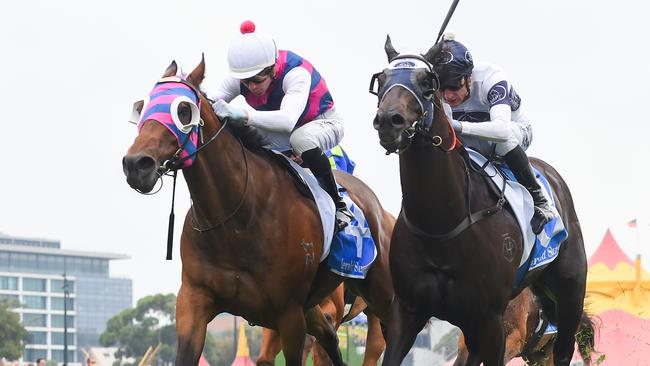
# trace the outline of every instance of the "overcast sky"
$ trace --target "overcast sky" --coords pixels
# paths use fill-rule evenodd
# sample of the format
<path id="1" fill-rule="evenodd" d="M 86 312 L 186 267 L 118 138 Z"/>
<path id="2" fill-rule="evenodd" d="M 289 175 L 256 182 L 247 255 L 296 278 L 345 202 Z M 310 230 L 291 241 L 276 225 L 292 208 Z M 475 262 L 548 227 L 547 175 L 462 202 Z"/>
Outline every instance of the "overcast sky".
<path id="1" fill-rule="evenodd" d="M 132 259 L 113 263 L 112 273 L 134 279 L 134 299 L 157 292 L 176 292 L 180 285 L 179 235 L 182 218 L 189 205 L 189 195 L 183 180 L 178 184 L 176 207 L 177 220 L 174 261 L 164 261 L 167 219 L 171 200 L 171 179 L 155 196 L 142 196 L 128 187 L 121 169 L 121 159 L 138 132 L 127 120 L 133 102 L 145 96 L 173 58 L 189 73 L 205 52 L 207 91 L 227 72 L 226 52 L 229 41 L 238 32 L 241 21 L 251 18 L 260 30 L 272 35 L 281 49 L 289 49 L 308 59 L 324 76 L 347 126 L 343 146 L 357 164 L 357 174 L 374 189 L 384 206 L 396 216 L 401 197 L 396 156 L 385 156 L 372 125 L 377 99 L 367 92 L 370 76 L 387 65 L 383 45 L 388 32 L 397 50 L 425 52 L 433 43 L 451 1 L 402 2 L 398 1 L 177 1 L 43 1 L 23 0 L 6 3 L 0 17 L 0 69 L 3 73 L 0 97 L 3 114 L 0 139 L 5 159 L 0 180 L 0 231 L 9 235 L 58 239 L 66 249 L 125 253 Z M 475 60 L 500 64 L 515 84 L 534 129 L 534 141 L 528 152 L 551 163 L 564 177 L 572 191 L 589 255 L 594 251 L 609 226 L 629 256 L 642 252 L 646 269 L 650 270 L 650 212 L 648 159 L 648 84 L 648 5 L 641 1 L 513 1 L 461 0 L 449 27 L 472 52 Z M 627 221 L 638 218 L 637 231 L 627 228 Z"/>

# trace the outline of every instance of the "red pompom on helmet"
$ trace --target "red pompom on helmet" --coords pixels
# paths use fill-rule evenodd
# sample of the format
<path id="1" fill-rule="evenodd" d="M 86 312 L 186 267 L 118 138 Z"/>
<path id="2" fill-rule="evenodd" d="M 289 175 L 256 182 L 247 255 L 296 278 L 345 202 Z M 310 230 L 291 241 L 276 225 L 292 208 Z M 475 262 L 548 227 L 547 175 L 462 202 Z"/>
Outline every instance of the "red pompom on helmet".
<path id="1" fill-rule="evenodd" d="M 251 20 L 246 20 L 240 24 L 240 33 L 233 38 L 228 49 L 228 61 L 231 74 L 234 78 L 241 79 L 249 78 L 259 73 L 265 68 L 275 64 L 278 55 L 278 51 L 274 41 L 271 37 L 263 33 L 255 31 L 255 25 Z"/>
<path id="2" fill-rule="evenodd" d="M 242 34 L 253 33 L 255 30 L 255 25 L 252 21 L 248 20 L 245 20 L 240 26 L 240 31 Z"/>

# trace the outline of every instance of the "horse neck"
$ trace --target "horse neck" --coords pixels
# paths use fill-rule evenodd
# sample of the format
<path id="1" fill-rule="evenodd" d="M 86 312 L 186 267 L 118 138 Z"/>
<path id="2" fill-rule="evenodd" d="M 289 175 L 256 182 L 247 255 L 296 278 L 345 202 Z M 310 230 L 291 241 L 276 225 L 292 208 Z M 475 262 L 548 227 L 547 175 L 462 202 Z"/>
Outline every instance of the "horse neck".
<path id="1" fill-rule="evenodd" d="M 460 219 L 467 214 L 467 167 L 458 149 L 447 151 L 442 148 L 450 149 L 454 145 L 454 136 L 449 127 L 449 123 L 442 108 L 435 108 L 432 133 L 443 137 L 443 142 L 440 147 L 435 147 L 431 144 L 420 141 L 414 141 L 411 146 L 400 155 L 400 171 L 403 199 L 403 208 L 408 214 L 409 220 L 416 222 L 424 227 L 436 227 L 449 230 L 451 223 L 457 224 Z"/>
<path id="2" fill-rule="evenodd" d="M 247 159 L 249 155 L 239 141 L 228 131 L 222 131 L 220 135 L 200 152 L 198 154 L 192 166 L 183 170 L 184 176 L 188 186 L 192 200 L 192 205 L 198 221 L 201 226 L 218 223 L 229 218 L 248 204 L 245 196 L 248 185 L 255 181 L 249 178 L 249 163 Z M 202 132 L 204 141 L 207 142 L 218 130 L 216 123 L 206 123 Z"/>

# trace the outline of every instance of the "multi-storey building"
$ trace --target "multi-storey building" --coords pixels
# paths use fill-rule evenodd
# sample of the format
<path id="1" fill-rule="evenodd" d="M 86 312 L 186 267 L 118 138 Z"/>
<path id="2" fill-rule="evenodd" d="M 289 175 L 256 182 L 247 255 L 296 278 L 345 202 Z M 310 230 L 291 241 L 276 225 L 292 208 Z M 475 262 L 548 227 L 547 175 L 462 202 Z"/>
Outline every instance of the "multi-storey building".
<path id="1" fill-rule="evenodd" d="M 64 309 L 67 310 L 67 323 L 68 363 L 74 363 L 82 360 L 82 349 L 99 345 L 99 336 L 105 328 L 108 319 L 122 310 L 132 306 L 132 284 L 130 279 L 109 277 L 109 260 L 128 259 L 126 255 L 62 249 L 59 241 L 8 236 L 0 233 L 0 299 L 9 299 L 21 304 L 13 309 L 19 314 L 22 324 L 29 333 L 29 341 L 23 354 L 23 362 L 33 362 L 38 358 L 64 362 Z M 67 284 L 67 306 L 64 306 L 65 292 L 63 283 Z"/>

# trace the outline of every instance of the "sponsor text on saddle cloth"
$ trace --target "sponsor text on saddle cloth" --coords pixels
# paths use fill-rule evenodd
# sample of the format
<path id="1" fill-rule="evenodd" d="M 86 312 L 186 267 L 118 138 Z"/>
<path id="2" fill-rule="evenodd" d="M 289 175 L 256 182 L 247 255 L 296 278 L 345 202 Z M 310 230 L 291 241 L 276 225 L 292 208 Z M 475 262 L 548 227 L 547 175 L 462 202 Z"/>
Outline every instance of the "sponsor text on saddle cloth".
<path id="1" fill-rule="evenodd" d="M 323 253 L 320 262 L 326 259 L 329 254 L 328 264 L 333 272 L 346 277 L 363 279 L 377 255 L 375 244 L 363 212 L 353 202 L 345 191 L 341 192 L 343 197 L 343 201 L 348 205 L 348 209 L 353 213 L 354 218 L 346 228 L 334 235 L 335 211 L 334 203 L 330 197 L 320 186 L 314 177 L 308 172 L 283 154 L 276 152 L 290 162 L 294 170 L 302 177 L 304 182 L 309 188 L 317 204 L 324 232 L 324 241 Z M 335 164 L 337 169 L 351 173 L 355 165 L 344 152 L 335 149 L 327 154 Z"/>
<path id="2" fill-rule="evenodd" d="M 561 243 L 567 238 L 568 233 L 556 208 L 553 196 L 547 180 L 538 170 L 534 168 L 536 176 L 540 183 L 554 213 L 554 218 L 546 224 L 541 233 L 535 236 L 530 225 L 530 220 L 533 215 L 534 209 L 532 198 L 526 189 L 517 182 L 512 173 L 506 166 L 501 166 L 498 172 L 494 164 L 490 163 L 485 167 L 485 171 L 500 190 L 503 185 L 504 174 L 507 177 L 504 194 L 516 217 L 523 234 L 523 252 L 515 280 L 515 289 L 519 286 L 528 272 L 545 266 L 551 263 L 558 255 Z M 466 148 L 471 159 L 480 166 L 484 166 L 487 159 L 476 151 Z"/>

